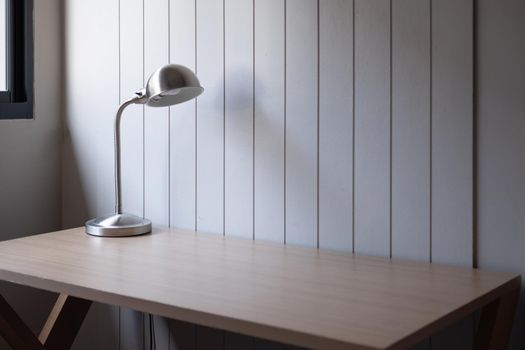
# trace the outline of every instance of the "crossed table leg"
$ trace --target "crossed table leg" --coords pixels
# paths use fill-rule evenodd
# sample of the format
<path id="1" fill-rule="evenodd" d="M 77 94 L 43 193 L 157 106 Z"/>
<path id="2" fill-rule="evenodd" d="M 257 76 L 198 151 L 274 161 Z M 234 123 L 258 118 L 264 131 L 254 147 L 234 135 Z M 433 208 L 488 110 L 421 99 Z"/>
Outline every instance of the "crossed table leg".
<path id="1" fill-rule="evenodd" d="M 60 294 L 38 338 L 16 313 L 2 296 L 0 296 L 0 334 L 13 349 L 18 350 L 34 350 L 39 349 L 55 350 L 70 349 L 86 315 L 92 303 L 91 301 L 70 296 L 64 294 Z"/>

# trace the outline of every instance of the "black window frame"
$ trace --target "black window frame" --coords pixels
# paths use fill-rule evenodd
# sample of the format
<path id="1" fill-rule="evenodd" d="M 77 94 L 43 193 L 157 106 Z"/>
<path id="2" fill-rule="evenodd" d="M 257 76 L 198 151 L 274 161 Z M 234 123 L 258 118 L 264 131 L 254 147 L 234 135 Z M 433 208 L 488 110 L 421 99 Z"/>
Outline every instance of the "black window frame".
<path id="1" fill-rule="evenodd" d="M 6 0 L 7 6 L 7 36 L 6 40 L 7 52 L 7 91 L 0 92 L 0 119 L 29 119 L 33 118 L 34 97 L 34 68 L 33 45 L 33 0 Z"/>

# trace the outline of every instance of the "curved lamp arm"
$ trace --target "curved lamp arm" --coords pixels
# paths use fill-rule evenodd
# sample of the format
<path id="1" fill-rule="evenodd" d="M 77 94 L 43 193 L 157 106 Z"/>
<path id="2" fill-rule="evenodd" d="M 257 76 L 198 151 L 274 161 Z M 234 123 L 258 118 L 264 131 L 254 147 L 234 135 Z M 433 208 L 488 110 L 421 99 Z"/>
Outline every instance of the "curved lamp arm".
<path id="1" fill-rule="evenodd" d="M 121 186 L 121 148 L 120 127 L 121 117 L 123 112 L 126 107 L 132 104 L 142 104 L 146 103 L 147 99 L 145 90 L 141 90 L 136 92 L 132 97 L 122 103 L 119 107 L 116 114 L 114 125 L 114 159 L 115 181 L 115 214 L 122 214 Z"/>

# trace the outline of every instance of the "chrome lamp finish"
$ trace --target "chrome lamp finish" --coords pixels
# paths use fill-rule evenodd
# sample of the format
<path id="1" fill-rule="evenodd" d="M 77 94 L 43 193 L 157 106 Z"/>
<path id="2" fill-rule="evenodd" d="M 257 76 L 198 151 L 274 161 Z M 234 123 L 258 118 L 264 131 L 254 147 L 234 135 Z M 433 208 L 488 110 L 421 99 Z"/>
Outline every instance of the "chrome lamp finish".
<path id="1" fill-rule="evenodd" d="M 92 219 L 86 222 L 86 231 L 89 235 L 108 237 L 122 237 L 146 234 L 151 232 L 152 224 L 150 220 L 135 215 L 122 212 L 121 183 L 121 148 L 120 131 L 121 117 L 125 108 L 132 104 L 145 104 L 151 107 L 164 107 L 182 103 L 197 97 L 204 91 L 198 79 L 190 69 L 181 65 L 170 64 L 160 68 L 151 75 L 145 88 L 137 92 L 130 98 L 122 103 L 117 110 L 114 126 L 114 153 L 115 187 L 115 213 L 105 216 Z"/>

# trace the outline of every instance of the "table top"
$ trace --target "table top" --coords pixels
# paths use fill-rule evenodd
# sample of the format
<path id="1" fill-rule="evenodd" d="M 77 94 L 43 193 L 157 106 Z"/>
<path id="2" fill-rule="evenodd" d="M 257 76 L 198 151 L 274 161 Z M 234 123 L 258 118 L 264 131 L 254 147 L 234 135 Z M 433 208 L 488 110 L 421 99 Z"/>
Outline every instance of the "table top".
<path id="1" fill-rule="evenodd" d="M 519 283 L 519 275 L 356 255 L 276 244 L 173 229 L 155 229 L 151 235 L 125 238 L 102 238 L 85 235 L 84 228 L 72 229 L 7 241 L 0 243 L 0 279 L 105 303 L 123 306 L 167 317 L 301 346 L 326 349 L 396 349 L 415 344 L 454 321 L 458 320 L 507 292 Z"/>

